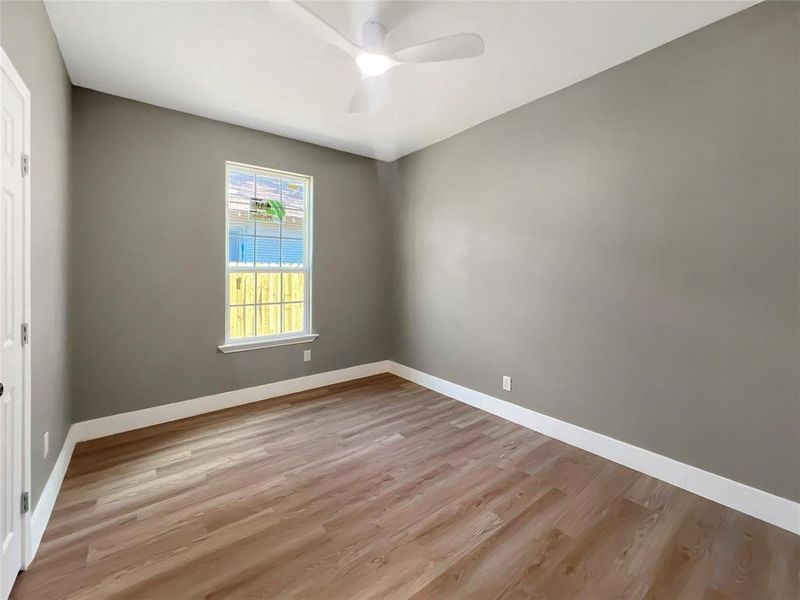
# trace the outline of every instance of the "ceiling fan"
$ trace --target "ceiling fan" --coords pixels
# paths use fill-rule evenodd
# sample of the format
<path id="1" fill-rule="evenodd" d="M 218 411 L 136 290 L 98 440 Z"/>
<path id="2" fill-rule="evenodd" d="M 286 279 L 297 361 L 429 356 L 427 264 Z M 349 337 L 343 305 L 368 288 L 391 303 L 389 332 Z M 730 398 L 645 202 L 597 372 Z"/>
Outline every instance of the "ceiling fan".
<path id="1" fill-rule="evenodd" d="M 349 112 L 354 113 L 372 109 L 383 101 L 386 88 L 380 76 L 395 66 L 456 60 L 479 56 L 484 53 L 485 45 L 480 35 L 470 32 L 461 33 L 430 40 L 404 48 L 392 51 L 386 45 L 387 29 L 378 21 L 368 21 L 363 24 L 361 45 L 354 43 L 320 17 L 298 2 L 291 0 L 274 0 L 271 4 L 274 13 L 281 17 L 295 22 L 309 33 L 342 50 L 352 57 L 362 74 L 362 80 L 350 103 Z"/>

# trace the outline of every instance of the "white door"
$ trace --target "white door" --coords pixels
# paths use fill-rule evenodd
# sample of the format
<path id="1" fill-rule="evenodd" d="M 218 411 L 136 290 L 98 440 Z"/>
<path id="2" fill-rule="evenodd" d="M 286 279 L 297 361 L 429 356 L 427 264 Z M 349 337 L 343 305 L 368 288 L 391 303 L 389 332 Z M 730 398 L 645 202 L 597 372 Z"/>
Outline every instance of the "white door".
<path id="1" fill-rule="evenodd" d="M 0 559 L 2 566 L 0 573 L 0 598 L 7 598 L 16 577 L 23 564 L 22 546 L 23 438 L 23 421 L 24 401 L 23 376 L 24 360 L 21 333 L 24 310 L 24 225 L 25 203 L 23 179 L 23 158 L 26 108 L 26 97 L 7 72 L 4 64 L 2 79 L 0 129 L 0 158 L 2 165 L 0 188 L 0 380 L 3 388 L 0 398 Z"/>

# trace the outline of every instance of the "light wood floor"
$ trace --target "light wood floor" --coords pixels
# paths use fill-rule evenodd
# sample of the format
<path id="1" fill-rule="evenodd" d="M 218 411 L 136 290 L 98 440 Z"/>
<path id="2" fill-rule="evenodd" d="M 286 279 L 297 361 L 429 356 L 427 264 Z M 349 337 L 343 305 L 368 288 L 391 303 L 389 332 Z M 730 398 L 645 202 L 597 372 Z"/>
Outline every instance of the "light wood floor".
<path id="1" fill-rule="evenodd" d="M 19 577 L 14 599 L 83 598 L 181 599 L 186 598 L 420 599 L 621 598 L 741 599 L 798 599 L 799 537 L 598 457 L 481 412 L 396 377 L 384 375 L 78 444 L 38 555 L 31 569 Z"/>

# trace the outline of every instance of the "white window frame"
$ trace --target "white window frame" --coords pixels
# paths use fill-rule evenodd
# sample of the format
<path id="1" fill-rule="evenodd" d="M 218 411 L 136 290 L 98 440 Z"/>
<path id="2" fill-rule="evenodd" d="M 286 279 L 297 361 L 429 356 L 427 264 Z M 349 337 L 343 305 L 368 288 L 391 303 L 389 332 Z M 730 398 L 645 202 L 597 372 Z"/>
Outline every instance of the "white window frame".
<path id="1" fill-rule="evenodd" d="M 218 347 L 221 352 L 228 353 L 292 344 L 311 342 L 318 337 L 313 331 L 312 319 L 313 205 L 313 176 L 300 174 L 232 161 L 225 161 L 225 191 L 224 195 L 225 209 L 225 267 L 224 271 L 225 281 L 225 343 Z M 254 267 L 231 267 L 229 260 L 229 209 L 228 184 L 231 170 L 244 170 L 273 177 L 297 179 L 304 183 L 305 197 L 303 227 L 304 257 L 302 269 L 292 268 L 260 268 L 254 263 Z M 304 273 L 304 331 L 270 336 L 259 336 L 230 339 L 230 274 L 238 272 L 264 272 L 262 271 L 287 273 L 300 272 Z"/>

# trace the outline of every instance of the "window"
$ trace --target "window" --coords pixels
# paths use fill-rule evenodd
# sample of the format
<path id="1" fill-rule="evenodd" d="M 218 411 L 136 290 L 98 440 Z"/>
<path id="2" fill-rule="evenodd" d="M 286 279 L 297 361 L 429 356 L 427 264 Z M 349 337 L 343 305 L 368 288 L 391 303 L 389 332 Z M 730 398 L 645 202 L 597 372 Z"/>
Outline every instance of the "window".
<path id="1" fill-rule="evenodd" d="M 309 341 L 315 337 L 311 333 L 311 215 L 312 177 L 234 163 L 226 163 L 227 254 L 226 269 L 226 343 L 221 350 L 247 349 L 298 341 Z"/>

